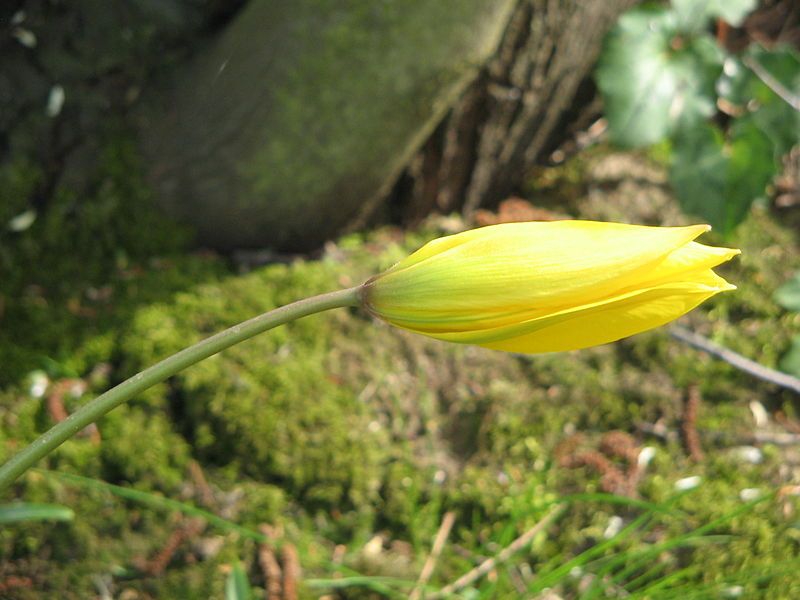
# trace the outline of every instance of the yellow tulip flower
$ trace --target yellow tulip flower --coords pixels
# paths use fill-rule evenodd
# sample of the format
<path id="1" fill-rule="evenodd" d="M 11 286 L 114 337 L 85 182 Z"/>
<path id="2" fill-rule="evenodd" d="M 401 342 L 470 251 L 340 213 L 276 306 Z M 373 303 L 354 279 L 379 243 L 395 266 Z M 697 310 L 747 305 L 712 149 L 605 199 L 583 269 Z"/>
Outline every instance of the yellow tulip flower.
<path id="1" fill-rule="evenodd" d="M 711 228 L 707 225 L 680 227 L 655 227 L 587 221 L 556 221 L 499 224 L 480 228 L 433 240 L 387 271 L 365 282 L 361 292 L 364 305 L 376 316 L 396 326 L 434 338 L 512 352 L 537 353 L 571 350 L 611 342 L 664 324 L 683 315 L 716 293 L 736 288 L 714 273 L 711 269 L 738 254 L 740 250 L 707 246 L 691 241 Z"/>

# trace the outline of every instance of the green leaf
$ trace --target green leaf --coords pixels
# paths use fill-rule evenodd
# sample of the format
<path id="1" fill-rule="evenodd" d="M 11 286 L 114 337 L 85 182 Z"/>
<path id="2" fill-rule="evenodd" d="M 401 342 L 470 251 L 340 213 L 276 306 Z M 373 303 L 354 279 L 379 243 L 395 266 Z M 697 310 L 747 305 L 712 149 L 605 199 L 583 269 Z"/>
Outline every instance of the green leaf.
<path id="1" fill-rule="evenodd" d="M 678 128 L 698 124 L 716 112 L 715 84 L 721 72 L 723 53 L 709 35 L 682 36 L 675 13 L 661 7 L 640 7 L 625 13 L 606 40 L 596 74 L 598 86 L 603 95 L 612 141 L 623 146 L 642 146 L 652 144 L 666 137 Z"/>
<path id="2" fill-rule="evenodd" d="M 0 505 L 0 524 L 5 524 L 23 522 L 48 520 L 53 521 L 72 521 L 74 518 L 74 512 L 70 509 L 62 505 L 17 502 L 13 503 Z"/>
<path id="3" fill-rule="evenodd" d="M 719 18 L 734 26 L 739 26 L 747 15 L 757 7 L 757 0 L 672 0 L 672 8 L 678 16 L 679 23 L 682 29 L 689 31 L 701 30 L 707 26 L 710 19 Z"/>
<path id="4" fill-rule="evenodd" d="M 723 74 L 718 82 L 717 89 L 720 96 L 729 102 L 748 112 L 758 126 L 770 139 L 774 145 L 773 152 L 776 162 L 800 140 L 800 113 L 776 93 L 762 78 L 767 78 L 784 90 L 795 95 L 800 94 L 800 53 L 789 47 L 781 47 L 768 51 L 752 44 L 740 59 L 731 57 L 725 61 Z M 762 72 L 760 76 L 745 64 L 750 65 Z"/>
<path id="5" fill-rule="evenodd" d="M 752 115 L 762 129 L 776 144 L 776 161 L 800 141 L 800 112 L 794 108 L 759 78 L 755 98 L 759 106 Z M 765 80 L 771 80 L 775 89 L 781 88 L 796 97 L 800 93 L 800 53 L 788 47 L 768 51 L 756 48 L 751 54 L 750 63 L 755 69 L 759 67 Z M 752 77 L 758 77 L 753 73 Z"/>
<path id="6" fill-rule="evenodd" d="M 756 97 L 757 91 L 766 88 L 766 96 L 769 97 L 769 89 L 762 85 L 754 75 L 743 63 L 740 57 L 730 56 L 724 60 L 723 72 L 718 81 L 716 87 L 718 95 L 723 99 L 737 106 L 742 110 L 746 109 L 747 104 Z"/>
<path id="7" fill-rule="evenodd" d="M 676 136 L 670 173 L 670 179 L 679 201 L 685 212 L 701 216 L 725 236 L 729 235 L 746 216 L 753 201 L 762 196 L 777 170 L 773 155 L 773 144 L 752 117 L 743 117 L 735 122 L 731 128 L 729 141 L 725 141 L 721 131 L 716 126 L 705 124 L 683 130 Z"/>
<path id="8" fill-rule="evenodd" d="M 708 0 L 707 4 L 708 8 L 708 15 L 719 18 L 736 27 L 740 26 L 743 22 L 746 16 L 754 10 L 758 4 L 757 0 Z"/>
<path id="9" fill-rule="evenodd" d="M 780 361 L 779 368 L 783 371 L 798 377 L 800 377 L 800 335 L 795 335 L 792 340 L 792 344 L 790 348 Z"/>
<path id="10" fill-rule="evenodd" d="M 727 220 L 728 200 L 725 194 L 728 164 L 728 159 L 723 153 L 724 140 L 721 131 L 715 126 L 703 124 L 703 125 L 682 131 L 675 139 L 670 170 L 670 181 L 684 212 L 704 217 L 713 227 L 722 227 Z"/>
<path id="11" fill-rule="evenodd" d="M 776 302 L 783 307 L 789 310 L 800 312 L 800 271 L 797 271 L 791 279 L 782 285 L 775 293 L 773 297 Z"/>
<path id="12" fill-rule="evenodd" d="M 252 591 L 246 574 L 241 564 L 237 562 L 234 565 L 226 581 L 225 590 L 225 596 L 226 600 L 251 600 L 252 596 Z"/>
<path id="13" fill-rule="evenodd" d="M 777 172 L 778 166 L 773 156 L 774 148 L 770 139 L 758 126 L 754 119 L 743 117 L 733 124 L 730 134 L 728 171 L 725 192 L 728 199 L 726 208 L 725 221 L 721 224 L 723 234 L 728 235 L 746 216 L 753 201 L 765 195 L 766 188 Z"/>

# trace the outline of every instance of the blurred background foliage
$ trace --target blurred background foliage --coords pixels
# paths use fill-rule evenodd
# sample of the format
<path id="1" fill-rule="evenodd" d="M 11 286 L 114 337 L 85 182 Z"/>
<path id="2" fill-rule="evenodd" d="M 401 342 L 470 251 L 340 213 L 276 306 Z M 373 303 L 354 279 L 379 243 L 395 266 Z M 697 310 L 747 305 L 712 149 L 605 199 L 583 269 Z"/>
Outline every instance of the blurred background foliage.
<path id="1" fill-rule="evenodd" d="M 727 237 L 746 216 L 751 203 L 767 194 L 767 188 L 782 168 L 784 158 L 800 138 L 800 103 L 796 92 L 800 87 L 800 53 L 789 45 L 776 44 L 766 48 L 756 40 L 733 52 L 726 48 L 728 26 L 739 26 L 757 3 L 753 0 L 718 3 L 702 0 L 677 0 L 669 6 L 659 5 L 642 6 L 626 13 L 607 39 L 597 72 L 597 83 L 603 93 L 612 141 L 627 147 L 642 147 L 664 142 L 670 157 L 670 182 L 684 210 L 709 222 Z M 713 20 L 719 20 L 716 38 L 709 29 Z"/>
<path id="2" fill-rule="evenodd" d="M 301 297 L 359 283 L 434 237 L 472 226 L 513 220 L 579 218 L 671 225 L 707 220 L 716 226 L 708 241 L 743 248 L 723 274 L 740 287 L 687 316 L 681 325 L 768 368 L 800 376 L 800 111 L 800 7 L 791 0 L 684 0 L 656 3 L 518 0 L 493 13 L 501 33 L 492 52 L 470 64 L 438 58 L 415 70 L 413 53 L 432 57 L 441 20 L 424 18 L 425 2 L 385 2 L 386 12 L 354 3 L 168 0 L 125 2 L 18 0 L 0 6 L 0 454 L 3 460 L 89 398 L 170 353 L 236 322 Z M 0 507 L 0 596 L 12 598 L 421 598 L 449 590 L 458 598 L 596 598 L 601 597 L 792 598 L 798 596 L 800 445 L 799 395 L 687 346 L 664 329 L 582 352 L 524 357 L 444 344 L 394 330 L 357 311 L 343 310 L 298 321 L 210 359 L 161 384 L 81 433 L 19 481 Z M 241 209 L 241 198 L 223 183 L 239 172 L 230 152 L 248 133 L 286 149 L 306 144 L 309 158 L 260 165 L 286 191 L 284 207 L 300 225 L 290 244 L 265 226 L 263 240 L 217 247 L 192 224 L 192 194 L 163 191 L 182 161 L 181 146 L 203 154 L 205 193 L 221 218 Z M 248 82 L 214 91 L 228 107 L 204 124 L 205 96 L 193 75 L 242 35 L 263 32 L 263 10 L 277 32 L 319 26 L 319 55 L 353 77 L 334 91 L 323 59 L 281 67 L 291 84 L 275 97 L 255 91 L 255 103 L 300 119 L 271 132 L 249 107 Z M 380 98 L 353 93 L 364 51 L 372 64 L 406 65 Z M 397 143 L 374 144 L 351 124 L 362 115 L 392 121 Z M 221 136 L 214 144 L 189 144 L 174 111 L 199 111 L 188 124 Z M 381 27 L 401 32 L 410 22 L 416 32 L 411 50 L 380 38 Z M 362 168 L 399 165 L 353 187 Z M 450 1 L 435 8 L 443 14 L 479 4 Z M 262 51 L 272 69 L 292 52 Z M 359 213 L 345 215 L 336 194 L 358 205 Z M 173 145 L 160 156 L 152 141 L 167 135 Z M 324 190 L 294 203 L 293 190 Z M 326 219 L 322 208 L 342 211 L 342 220 Z M 451 84 L 458 72 L 458 93 L 437 93 Z M 236 62 L 214 68 L 238 74 Z M 178 197 L 183 209 L 164 214 Z M 253 198 L 270 200 L 257 185 Z M 408 97 L 427 98 L 411 109 Z"/>

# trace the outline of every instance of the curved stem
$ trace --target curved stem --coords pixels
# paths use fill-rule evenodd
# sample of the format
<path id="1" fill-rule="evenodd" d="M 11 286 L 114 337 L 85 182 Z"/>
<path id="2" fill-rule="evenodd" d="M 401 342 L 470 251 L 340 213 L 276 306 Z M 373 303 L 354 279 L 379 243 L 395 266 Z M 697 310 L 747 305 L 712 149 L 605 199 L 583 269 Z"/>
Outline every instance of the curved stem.
<path id="1" fill-rule="evenodd" d="M 360 286 L 304 299 L 268 312 L 236 325 L 175 354 L 133 376 L 84 405 L 66 419 L 50 429 L 0 467 L 0 492 L 6 488 L 24 472 L 80 430 L 139 393 L 177 373 L 187 367 L 267 330 L 308 315 L 339 307 L 360 305 Z"/>

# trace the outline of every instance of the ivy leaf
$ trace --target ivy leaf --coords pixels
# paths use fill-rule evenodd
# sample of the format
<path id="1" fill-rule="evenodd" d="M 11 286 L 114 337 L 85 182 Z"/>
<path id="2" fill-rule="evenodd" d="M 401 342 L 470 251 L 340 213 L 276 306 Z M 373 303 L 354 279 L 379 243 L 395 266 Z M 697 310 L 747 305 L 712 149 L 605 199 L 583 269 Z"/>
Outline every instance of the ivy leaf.
<path id="1" fill-rule="evenodd" d="M 792 340 L 792 344 L 786 354 L 782 358 L 778 367 L 785 372 L 800 377 L 800 335 L 795 335 Z"/>
<path id="2" fill-rule="evenodd" d="M 698 31 L 704 29 L 711 18 L 720 18 L 730 24 L 737 27 L 743 22 L 745 17 L 757 7 L 757 0 L 672 0 L 672 6 L 678 17 L 680 25 L 688 31 Z"/>
<path id="3" fill-rule="evenodd" d="M 800 312 L 800 271 L 797 271 L 791 279 L 782 285 L 775 293 L 773 297 L 777 303 L 788 310 Z"/>
<path id="4" fill-rule="evenodd" d="M 723 53 L 709 35 L 683 36 L 675 13 L 665 8 L 648 6 L 631 10 L 623 15 L 605 43 L 596 74 L 598 86 L 603 94 L 612 140 L 622 146 L 644 146 L 658 142 L 674 132 L 677 128 L 698 124 L 716 112 L 715 84 L 722 70 Z"/>
<path id="5" fill-rule="evenodd" d="M 725 61 L 723 73 L 717 85 L 718 92 L 721 97 L 751 116 L 759 128 L 768 136 L 774 145 L 773 151 L 776 162 L 800 140 L 800 113 L 763 81 L 762 77 L 769 78 L 773 84 L 790 93 L 797 95 L 800 91 L 800 53 L 789 47 L 778 48 L 768 51 L 752 45 L 744 54 L 741 59 L 732 57 Z M 761 77 L 754 72 L 753 68 L 759 69 Z"/>
<path id="6" fill-rule="evenodd" d="M 747 215 L 750 207 L 754 200 L 765 196 L 767 186 L 777 173 L 778 165 L 774 158 L 774 148 L 771 140 L 761 129 L 754 120 L 745 117 L 737 120 L 732 126 L 730 134 L 728 170 L 725 191 L 728 201 L 725 221 L 722 225 L 723 235 L 728 235 Z"/>
<path id="7" fill-rule="evenodd" d="M 800 112 L 759 79 L 755 98 L 759 106 L 752 114 L 759 126 L 775 143 L 776 161 L 800 141 Z M 763 72 L 762 77 L 773 79 L 773 86 L 778 86 L 787 92 L 796 96 L 800 93 L 800 54 L 790 47 L 768 52 L 761 49 L 754 49 L 748 63 L 754 68 L 758 68 Z M 753 73 L 752 77 L 758 77 Z"/>
<path id="8" fill-rule="evenodd" d="M 728 199 L 725 194 L 728 164 L 728 159 L 723 153 L 724 139 L 721 131 L 715 126 L 705 124 L 683 130 L 677 135 L 674 143 L 670 171 L 670 181 L 681 205 L 685 212 L 701 216 L 716 228 L 721 227 L 727 220 Z"/>
<path id="9" fill-rule="evenodd" d="M 707 12 L 711 17 L 720 18 L 734 27 L 740 26 L 743 22 L 746 16 L 754 10 L 758 4 L 757 0 L 708 0 L 706 3 L 708 7 Z"/>
<path id="10" fill-rule="evenodd" d="M 773 155 L 773 143 L 752 118 L 744 118 L 736 121 L 731 127 L 729 140 L 725 140 L 721 131 L 715 126 L 706 124 L 681 130 L 675 139 L 670 175 L 670 179 L 679 201 L 686 212 L 701 216 L 725 236 L 730 235 L 738 224 L 745 218 L 753 201 L 762 196 L 777 170 Z"/>

